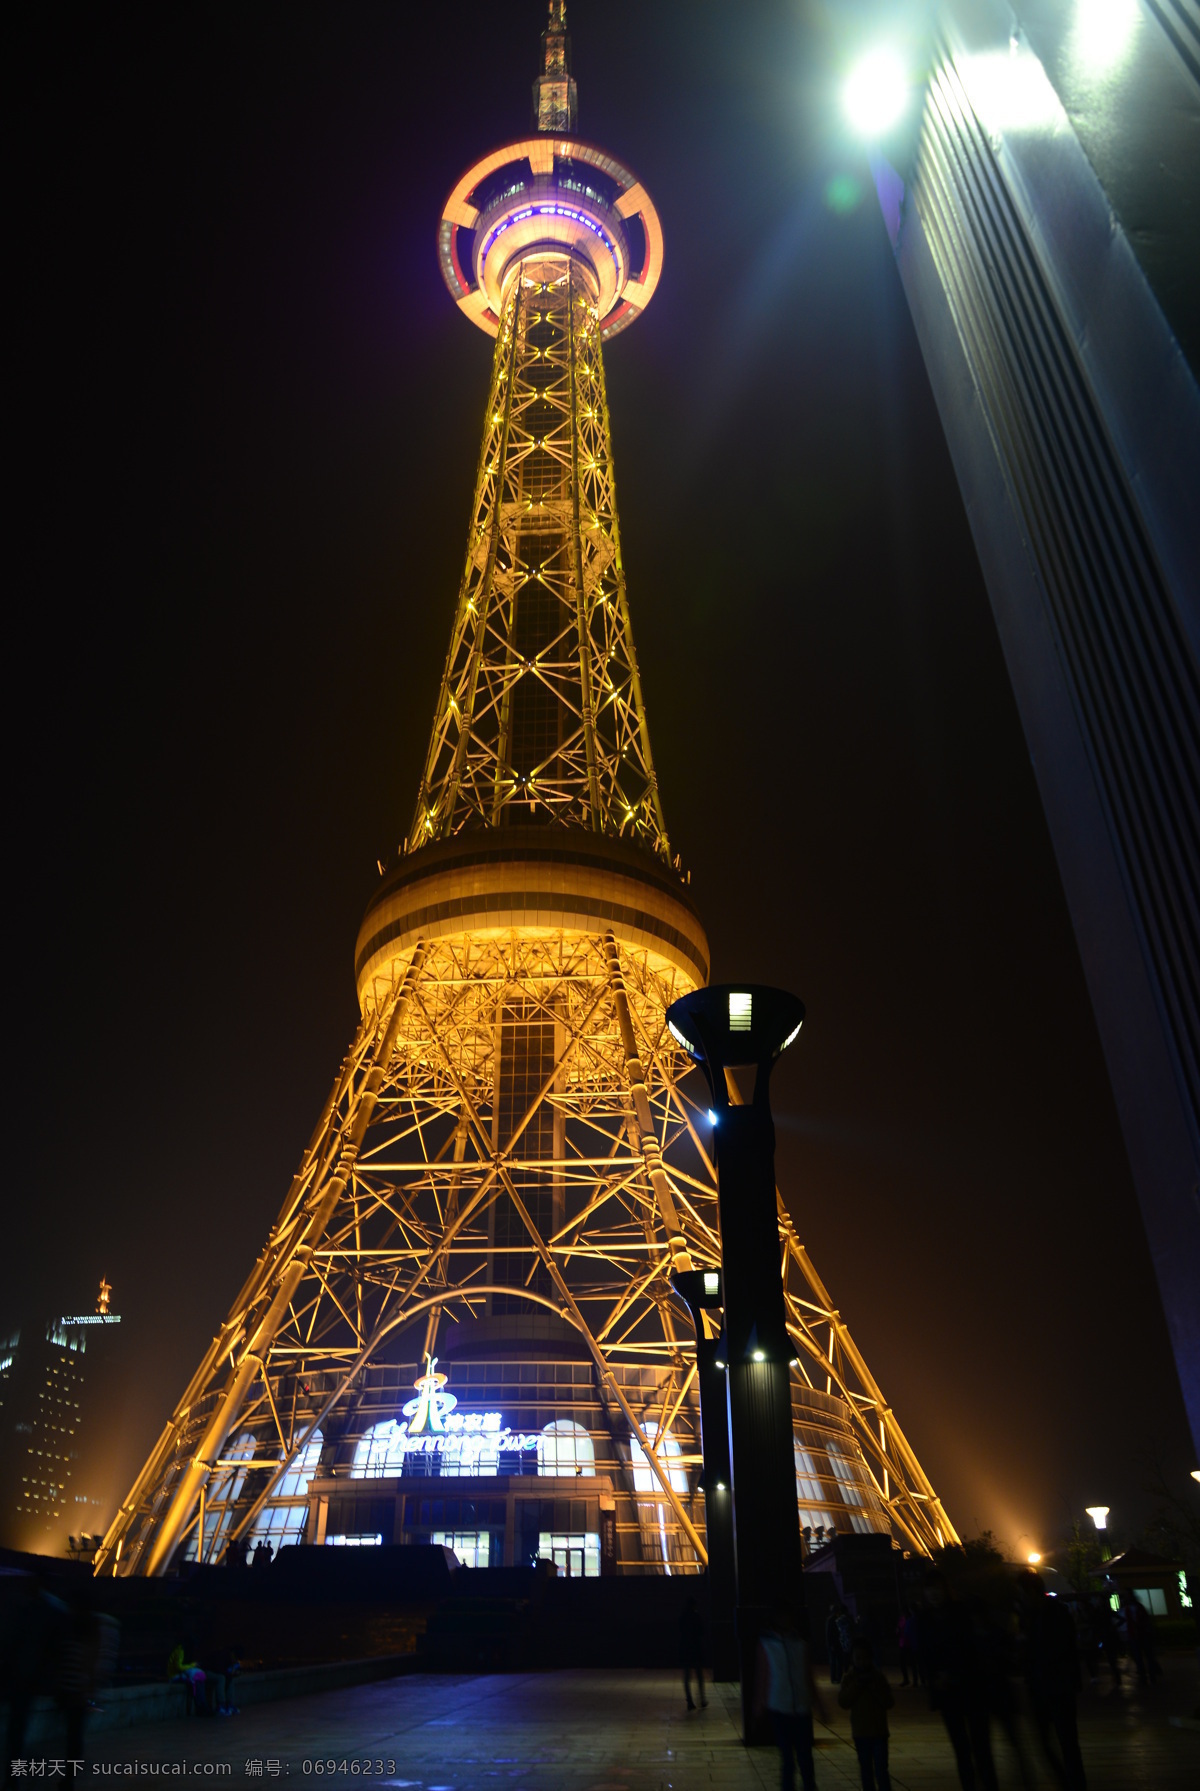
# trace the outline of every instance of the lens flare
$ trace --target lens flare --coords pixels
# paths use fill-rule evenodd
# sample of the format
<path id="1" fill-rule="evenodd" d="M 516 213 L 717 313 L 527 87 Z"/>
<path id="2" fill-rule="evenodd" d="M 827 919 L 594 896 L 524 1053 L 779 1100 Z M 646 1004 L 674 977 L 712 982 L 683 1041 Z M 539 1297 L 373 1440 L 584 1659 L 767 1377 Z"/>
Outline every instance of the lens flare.
<path id="1" fill-rule="evenodd" d="M 902 61 L 894 50 L 881 46 L 864 57 L 850 73 L 843 90 L 843 108 L 853 129 L 861 136 L 868 139 L 882 136 L 900 121 L 907 109 L 910 95 L 909 81 Z"/>

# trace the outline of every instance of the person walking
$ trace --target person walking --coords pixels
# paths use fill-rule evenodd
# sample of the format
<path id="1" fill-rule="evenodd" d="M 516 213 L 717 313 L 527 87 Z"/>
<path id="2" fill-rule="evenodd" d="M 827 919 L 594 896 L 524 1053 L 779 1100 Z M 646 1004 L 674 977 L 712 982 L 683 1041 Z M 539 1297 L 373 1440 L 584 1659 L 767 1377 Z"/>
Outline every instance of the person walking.
<path id="1" fill-rule="evenodd" d="M 793 1612 L 782 1605 L 759 1640 L 754 1705 L 755 1714 L 768 1713 L 779 1752 L 781 1791 L 794 1791 L 797 1764 L 804 1791 L 816 1791 L 813 1757 L 813 1711 L 825 1723 L 827 1715 L 814 1682 L 808 1647 L 798 1632 Z"/>
<path id="2" fill-rule="evenodd" d="M 930 1709 L 940 1711 L 954 1752 L 962 1791 L 999 1791 L 991 1746 L 988 1680 L 977 1647 L 972 1608 L 963 1600 L 951 1599 L 945 1577 L 936 1571 L 928 1577 L 918 1632 L 922 1670 L 929 1692 Z"/>
<path id="3" fill-rule="evenodd" d="M 691 1682 L 693 1671 L 696 1679 L 698 1699 L 701 1708 L 707 1708 L 704 1673 L 705 1637 L 703 1618 L 694 1595 L 688 1595 L 679 1618 L 680 1651 L 686 1707 L 690 1712 L 697 1707 L 692 1697 Z"/>
<path id="4" fill-rule="evenodd" d="M 889 1730 L 887 1712 L 895 1704 L 894 1693 L 885 1675 L 874 1665 L 870 1645 L 865 1639 L 854 1643 L 851 1664 L 841 1682 L 838 1695 L 839 1704 L 850 1711 L 852 1737 L 858 1760 L 863 1791 L 890 1791 L 891 1784 L 888 1767 Z"/>
<path id="5" fill-rule="evenodd" d="M 916 1622 L 911 1610 L 906 1605 L 902 1610 L 898 1625 L 897 1632 L 903 1686 L 918 1686 L 921 1682 Z"/>
<path id="6" fill-rule="evenodd" d="M 845 1663 L 840 1620 L 847 1615 L 845 1606 L 839 1602 L 832 1606 L 826 1619 L 825 1636 L 830 1682 L 832 1686 L 840 1683 L 844 1669 Z"/>
<path id="7" fill-rule="evenodd" d="M 1080 1675 L 1079 1653 L 1074 1621 L 1065 1599 L 1047 1596 L 1043 1582 L 1035 1572 L 1025 1571 L 1018 1576 L 1018 1601 L 1025 1646 L 1025 1670 L 1034 1721 L 1045 1757 L 1057 1780 L 1070 1791 L 1086 1791 L 1086 1779 L 1078 1740 L 1077 1703 Z M 1057 1752 L 1051 1744 L 1052 1733 L 1057 1743 Z"/>

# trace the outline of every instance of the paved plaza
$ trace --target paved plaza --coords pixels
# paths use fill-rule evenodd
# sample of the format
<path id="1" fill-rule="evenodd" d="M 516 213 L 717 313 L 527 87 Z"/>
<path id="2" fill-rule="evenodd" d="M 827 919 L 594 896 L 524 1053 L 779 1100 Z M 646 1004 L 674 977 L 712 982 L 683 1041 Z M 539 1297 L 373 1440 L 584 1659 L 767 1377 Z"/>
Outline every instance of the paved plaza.
<path id="1" fill-rule="evenodd" d="M 712 1688 L 708 1709 L 687 1713 L 674 1675 L 657 1672 L 577 1670 L 488 1676 L 415 1675 L 248 1710 L 233 1719 L 190 1719 L 96 1735 L 88 1745 L 87 1779 L 150 1776 L 130 1763 L 142 1762 L 189 1776 L 217 1777 L 226 1784 L 361 1785 L 364 1779 L 419 1791 L 759 1791 L 779 1785 L 776 1757 L 771 1750 L 747 1750 L 739 1740 L 736 1687 Z M 1090 1791 L 1150 1791 L 1200 1785 L 1200 1726 L 1185 1721 L 1195 1690 L 1195 1662 L 1178 1656 L 1168 1662 L 1167 1680 L 1149 1693 L 1084 1694 L 1081 1727 Z M 944 1732 L 921 1691 L 898 1687 L 891 1752 L 897 1791 L 951 1791 L 958 1784 Z M 859 1784 L 846 1714 L 835 1710 L 824 1685 L 832 1726 L 817 1726 L 817 1784 L 825 1791 Z M 1002 1742 L 997 1748 L 1002 1787 L 1022 1786 L 1018 1763 Z M 1037 1759 L 1034 1737 L 1026 1733 L 1032 1784 L 1049 1787 L 1055 1782 Z"/>

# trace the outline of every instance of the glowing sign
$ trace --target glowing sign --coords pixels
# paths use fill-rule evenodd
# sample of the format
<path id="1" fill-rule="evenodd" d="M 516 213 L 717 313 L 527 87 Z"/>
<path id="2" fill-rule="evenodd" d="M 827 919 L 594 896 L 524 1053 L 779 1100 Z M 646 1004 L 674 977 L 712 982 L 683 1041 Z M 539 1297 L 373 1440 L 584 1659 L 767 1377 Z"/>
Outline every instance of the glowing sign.
<path id="1" fill-rule="evenodd" d="M 437 1358 L 427 1358 L 427 1371 L 414 1382 L 417 1396 L 402 1407 L 403 1420 L 396 1423 L 393 1448 L 408 1453 L 440 1454 L 468 1463 L 482 1456 L 491 1458 L 501 1452 L 536 1450 L 539 1433 L 514 1432 L 498 1412 L 461 1412 L 456 1396 L 445 1391 L 448 1376 L 437 1371 Z"/>
<path id="2" fill-rule="evenodd" d="M 120 1324 L 121 1320 L 120 1315 L 107 1313 L 63 1317 L 58 1321 L 61 1327 L 67 1327 Z"/>
<path id="3" fill-rule="evenodd" d="M 407 1429 L 410 1436 L 422 1435 L 429 1432 L 444 1432 L 443 1418 L 457 1407 L 457 1397 L 443 1392 L 448 1376 L 437 1372 L 437 1358 L 427 1357 L 428 1371 L 414 1382 L 419 1397 L 407 1402 L 402 1409 L 405 1417 L 412 1420 Z"/>

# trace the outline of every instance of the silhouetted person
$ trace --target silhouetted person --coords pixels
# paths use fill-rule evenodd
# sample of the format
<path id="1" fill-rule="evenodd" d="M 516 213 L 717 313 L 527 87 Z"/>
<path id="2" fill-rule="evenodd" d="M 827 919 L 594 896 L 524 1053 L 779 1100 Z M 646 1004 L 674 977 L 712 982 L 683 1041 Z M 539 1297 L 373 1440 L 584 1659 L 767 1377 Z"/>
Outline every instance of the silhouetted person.
<path id="1" fill-rule="evenodd" d="M 1119 1639 L 1114 1613 L 1107 1598 L 1095 1601 L 1094 1610 L 1097 1640 L 1101 1656 L 1111 1672 L 1114 1691 L 1118 1691 L 1122 1684 Z"/>
<path id="2" fill-rule="evenodd" d="M 753 1709 L 756 1714 L 767 1711 L 780 1755 L 781 1791 L 794 1791 L 797 1764 L 804 1791 L 815 1791 L 815 1773 L 813 1761 L 813 1712 L 825 1721 L 826 1715 L 814 1682 L 808 1648 L 798 1632 L 792 1612 L 786 1607 L 780 1607 L 759 1642 Z"/>
<path id="3" fill-rule="evenodd" d="M 1078 1645 L 1074 1621 L 1067 1603 L 1057 1597 L 1048 1597 L 1039 1575 L 1027 1570 L 1018 1576 L 1019 1609 L 1025 1640 L 1025 1669 L 1033 1717 L 1045 1756 L 1058 1781 L 1070 1791 L 1086 1791 L 1086 1780 L 1078 1741 L 1077 1702 L 1080 1675 Z M 1057 1750 L 1051 1743 L 1051 1733 L 1057 1739 Z"/>
<path id="4" fill-rule="evenodd" d="M 231 1646 L 218 1650 L 214 1657 L 212 1678 L 217 1686 L 217 1715 L 237 1715 L 238 1711 L 234 1701 L 236 1681 L 242 1670 L 241 1660 L 242 1646 L 236 1643 Z"/>
<path id="5" fill-rule="evenodd" d="M 262 1569 L 267 1568 L 271 1565 L 272 1555 L 270 1544 L 264 1539 L 260 1539 L 253 1550 L 252 1564 L 255 1569 Z"/>
<path id="6" fill-rule="evenodd" d="M 687 1710 L 695 1710 L 691 1687 L 692 1672 L 696 1676 L 698 1697 L 701 1707 L 706 1707 L 704 1671 L 705 1635 L 703 1618 L 694 1596 L 689 1594 L 679 1617 L 680 1655 Z"/>
<path id="7" fill-rule="evenodd" d="M 1127 1649 L 1138 1675 L 1139 1684 L 1144 1687 L 1161 1676 L 1162 1670 L 1157 1658 L 1156 1641 L 1153 1619 L 1133 1593 L 1127 1595 L 1123 1611 L 1126 1627 Z"/>
<path id="8" fill-rule="evenodd" d="M 825 1635 L 831 1686 L 840 1682 L 846 1664 L 847 1652 L 852 1640 L 852 1632 L 849 1625 L 849 1615 L 845 1605 L 838 1602 L 831 1609 L 826 1619 Z"/>
<path id="9" fill-rule="evenodd" d="M 887 1712 L 894 1704 L 894 1694 L 886 1677 L 873 1663 L 871 1645 L 863 1639 L 854 1643 L 851 1662 L 839 1686 L 838 1703 L 850 1712 L 852 1738 L 858 1758 L 863 1791 L 891 1791 L 888 1767 L 888 1743 L 889 1731 Z"/>
<path id="10" fill-rule="evenodd" d="M 4 1764 L 4 1783 L 8 1785 L 14 1762 L 22 1759 L 26 1731 L 35 1697 L 53 1692 L 60 1646 L 70 1621 L 70 1611 L 64 1602 L 50 1593 L 39 1579 L 30 1579 L 22 1585 L 9 1611 L 2 1654 L 3 1684 L 8 1700 L 8 1746 Z"/>
<path id="11" fill-rule="evenodd" d="M 999 1791 L 991 1748 L 988 1676 L 977 1642 L 972 1610 L 963 1600 L 951 1600 L 945 1578 L 936 1572 L 927 1581 L 924 1607 L 917 1626 L 922 1668 L 929 1691 L 930 1708 L 941 1713 L 954 1752 L 962 1791 Z"/>
<path id="12" fill-rule="evenodd" d="M 897 1629 L 897 1635 L 903 1686 L 919 1685 L 921 1680 L 916 1621 L 912 1611 L 906 1606 L 902 1610 Z"/>

